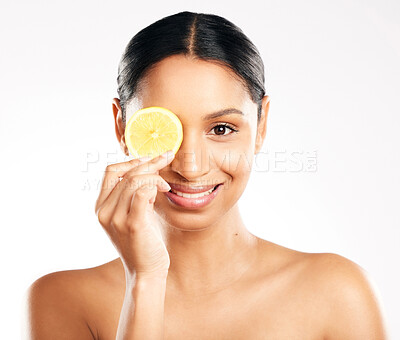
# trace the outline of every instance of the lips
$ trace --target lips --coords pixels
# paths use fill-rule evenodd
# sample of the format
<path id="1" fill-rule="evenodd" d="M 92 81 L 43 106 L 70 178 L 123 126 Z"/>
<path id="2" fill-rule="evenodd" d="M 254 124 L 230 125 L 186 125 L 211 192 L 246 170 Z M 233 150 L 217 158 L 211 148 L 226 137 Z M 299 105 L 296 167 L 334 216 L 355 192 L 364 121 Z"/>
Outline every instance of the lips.
<path id="1" fill-rule="evenodd" d="M 195 197 L 198 196 L 194 193 L 186 193 L 182 194 L 182 196 L 173 192 L 173 189 L 167 192 L 164 192 L 164 194 L 172 204 L 181 207 L 188 209 L 195 209 L 204 207 L 214 200 L 220 191 L 223 184 L 221 183 L 216 185 L 214 191 L 213 186 L 209 186 L 197 187 L 195 189 L 200 189 L 204 192 L 204 188 L 210 188 L 211 192 L 205 195 L 201 195 L 201 197 Z M 187 186 L 182 189 L 193 189 L 193 187 L 189 188 Z M 191 197 L 188 195 L 194 195 Z M 172 185 L 170 184 L 170 185 L 172 189 Z M 184 197 L 187 195 L 188 197 Z"/>

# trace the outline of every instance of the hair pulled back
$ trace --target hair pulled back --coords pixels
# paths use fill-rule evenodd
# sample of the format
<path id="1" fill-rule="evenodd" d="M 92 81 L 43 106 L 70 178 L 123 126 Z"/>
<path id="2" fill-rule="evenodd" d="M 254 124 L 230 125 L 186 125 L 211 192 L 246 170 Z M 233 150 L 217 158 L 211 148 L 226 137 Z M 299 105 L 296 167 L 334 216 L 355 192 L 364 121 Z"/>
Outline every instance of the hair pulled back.
<path id="1" fill-rule="evenodd" d="M 216 15 L 184 11 L 163 18 L 142 29 L 130 40 L 124 51 L 119 64 L 117 82 L 123 122 L 126 123 L 126 107 L 129 101 L 138 93 L 140 82 L 148 71 L 158 62 L 167 57 L 179 54 L 198 59 L 219 63 L 230 68 L 234 72 L 245 87 L 253 102 L 258 105 L 257 116 L 259 121 L 261 114 L 261 101 L 265 94 L 264 77 L 264 65 L 258 50 L 255 46 L 239 27 L 221 16 Z"/>

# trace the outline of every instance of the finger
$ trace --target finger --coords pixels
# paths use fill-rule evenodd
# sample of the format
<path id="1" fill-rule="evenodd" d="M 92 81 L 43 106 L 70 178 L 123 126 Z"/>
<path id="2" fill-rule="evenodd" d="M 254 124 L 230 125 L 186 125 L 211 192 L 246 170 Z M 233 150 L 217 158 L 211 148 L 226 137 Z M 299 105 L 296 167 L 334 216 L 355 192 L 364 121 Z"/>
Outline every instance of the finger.
<path id="1" fill-rule="evenodd" d="M 130 208 L 132 198 L 140 187 L 147 186 L 153 186 L 161 191 L 166 191 L 170 190 L 170 186 L 158 175 L 151 174 L 149 175 L 141 175 L 127 179 L 123 179 L 106 199 L 102 206 L 99 207 L 97 214 L 100 224 L 107 230 L 114 227 L 110 224 L 119 225 L 123 225 Z"/>
<path id="2" fill-rule="evenodd" d="M 137 191 L 144 187 L 156 187 L 156 194 L 158 190 L 164 192 L 168 191 L 171 189 L 167 182 L 160 176 L 151 174 L 149 175 L 139 175 L 130 181 L 124 178 L 121 182 L 126 181 L 129 185 L 125 185 L 122 189 L 116 188 L 115 192 L 116 191 L 121 190 L 120 194 L 116 193 L 117 198 L 112 202 L 115 208 L 114 215 L 118 215 L 118 218 L 125 218 L 128 213 L 129 213 L 132 199 Z M 114 190 L 110 195 L 109 199 L 114 199 L 113 195 L 114 195 Z M 113 208 L 110 202 L 110 209 Z"/>
<path id="3" fill-rule="evenodd" d="M 95 207 L 95 211 L 97 215 L 99 207 L 103 204 L 104 200 L 108 197 L 110 193 L 120 181 L 119 178 L 126 174 L 130 170 L 136 167 L 142 163 L 151 159 L 152 158 L 146 157 L 142 157 L 144 158 L 133 159 L 126 162 L 119 163 L 113 164 L 107 166 L 103 176 L 101 190 L 96 202 Z"/>
<path id="4" fill-rule="evenodd" d="M 165 153 L 154 158 L 151 161 L 145 162 L 130 170 L 125 174 L 128 175 L 136 175 L 150 173 L 156 173 L 163 168 L 169 164 L 174 158 L 175 154 L 171 151 L 172 152 Z"/>
<path id="5" fill-rule="evenodd" d="M 130 210 L 127 216 L 127 220 L 131 225 L 131 227 L 139 227 L 136 225 L 132 225 L 133 221 L 144 221 L 146 217 L 146 212 L 149 206 L 153 204 L 155 197 L 157 193 L 157 188 L 152 185 L 145 185 L 136 191 L 130 205 Z"/>
<path id="6" fill-rule="evenodd" d="M 107 225 L 110 219 L 114 214 L 114 212 L 119 203 L 120 197 L 123 193 L 125 203 L 126 204 L 122 203 L 122 209 L 125 205 L 125 213 L 129 213 L 129 207 L 131 199 L 134 193 L 140 186 L 147 185 L 156 185 L 160 191 L 166 191 L 170 190 L 170 186 L 168 184 L 161 176 L 153 174 L 146 175 L 138 175 L 134 177 L 124 178 L 115 188 L 98 209 L 101 213 L 103 219 L 103 223 Z"/>

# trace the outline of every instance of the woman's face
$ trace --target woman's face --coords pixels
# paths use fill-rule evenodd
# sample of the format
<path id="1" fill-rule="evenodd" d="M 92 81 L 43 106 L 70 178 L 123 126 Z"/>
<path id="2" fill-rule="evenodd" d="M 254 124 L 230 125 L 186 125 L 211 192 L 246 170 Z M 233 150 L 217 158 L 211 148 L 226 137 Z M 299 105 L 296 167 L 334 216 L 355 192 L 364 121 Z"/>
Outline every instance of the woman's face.
<path id="1" fill-rule="evenodd" d="M 142 82 L 138 96 L 131 101 L 126 110 L 126 122 L 135 111 L 145 107 L 160 106 L 169 109 L 179 117 L 183 127 L 183 141 L 173 161 L 165 168 L 159 171 L 159 175 L 168 182 L 191 186 L 215 185 L 222 183 L 215 198 L 202 208 L 186 208 L 178 205 L 172 201 L 162 192 L 158 192 L 154 208 L 165 221 L 177 228 L 187 230 L 199 230 L 210 226 L 222 218 L 235 204 L 244 191 L 250 175 L 254 154 L 258 152 L 265 137 L 265 122 L 268 109 L 267 97 L 264 97 L 263 106 L 265 114 L 257 126 L 257 105 L 251 100 L 244 87 L 229 69 L 211 62 L 190 59 L 182 55 L 175 55 L 162 60 L 150 71 Z M 236 110 L 217 117 L 207 117 L 212 113 L 229 108 Z"/>

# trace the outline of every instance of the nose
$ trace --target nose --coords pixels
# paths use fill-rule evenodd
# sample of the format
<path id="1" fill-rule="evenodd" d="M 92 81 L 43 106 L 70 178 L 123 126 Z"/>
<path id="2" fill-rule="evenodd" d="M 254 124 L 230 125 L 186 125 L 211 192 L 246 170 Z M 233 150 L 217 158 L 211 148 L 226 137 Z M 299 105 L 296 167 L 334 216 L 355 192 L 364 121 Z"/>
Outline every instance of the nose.
<path id="1" fill-rule="evenodd" d="M 189 134 L 184 132 L 182 143 L 171 164 L 171 169 L 175 172 L 189 181 L 193 181 L 196 179 L 203 179 L 207 174 L 210 170 L 210 165 L 208 159 L 208 151 L 206 147 L 201 139 L 193 133 Z"/>

